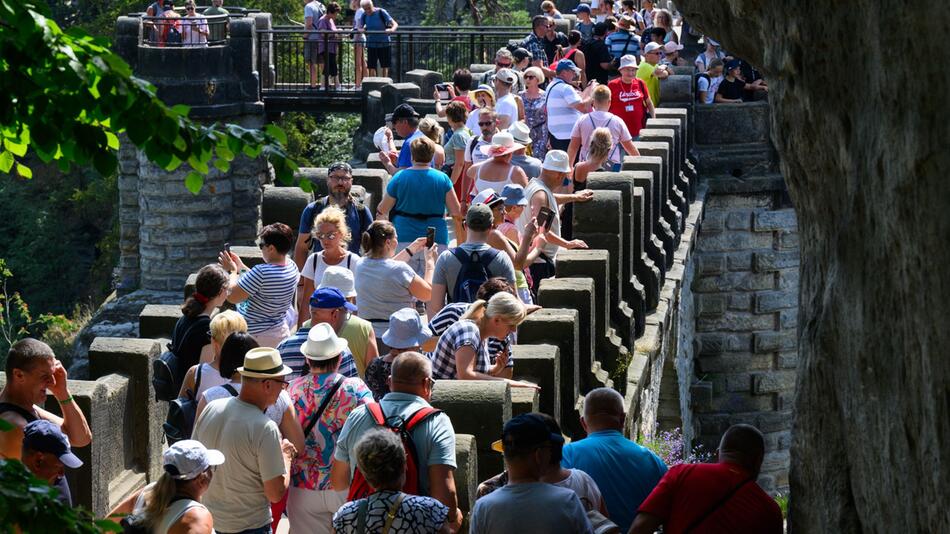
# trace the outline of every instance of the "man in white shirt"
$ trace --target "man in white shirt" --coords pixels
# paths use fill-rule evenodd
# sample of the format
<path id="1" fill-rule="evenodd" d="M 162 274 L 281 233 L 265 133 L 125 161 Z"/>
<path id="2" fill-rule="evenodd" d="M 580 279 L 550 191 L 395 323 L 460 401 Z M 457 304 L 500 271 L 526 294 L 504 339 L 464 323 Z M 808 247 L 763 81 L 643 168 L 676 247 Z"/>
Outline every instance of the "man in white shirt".
<path id="1" fill-rule="evenodd" d="M 556 65 L 556 77 L 548 87 L 545 98 L 548 112 L 547 123 L 549 134 L 549 141 L 552 149 L 567 150 L 570 143 L 572 129 L 578 118 L 584 113 L 588 111 L 591 101 L 590 93 L 597 82 L 593 82 L 579 94 L 572 84 L 581 72 L 570 59 L 562 59 Z"/>
<path id="2" fill-rule="evenodd" d="M 511 92 L 514 85 L 517 81 L 517 77 L 511 69 L 504 68 L 497 71 L 493 81 L 496 100 L 495 110 L 498 121 L 498 128 L 503 130 L 508 128 L 512 124 L 518 120 L 518 106 L 515 97 Z"/>

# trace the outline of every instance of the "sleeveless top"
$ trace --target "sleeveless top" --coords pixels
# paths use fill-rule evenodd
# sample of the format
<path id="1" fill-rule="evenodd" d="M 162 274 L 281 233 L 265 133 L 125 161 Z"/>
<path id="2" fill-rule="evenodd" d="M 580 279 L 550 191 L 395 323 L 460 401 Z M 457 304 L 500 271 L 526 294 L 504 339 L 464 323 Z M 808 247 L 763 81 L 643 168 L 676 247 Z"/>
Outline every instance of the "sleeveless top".
<path id="1" fill-rule="evenodd" d="M 153 526 L 150 532 L 154 534 L 166 534 L 171 527 L 176 522 L 190 509 L 199 507 L 207 509 L 202 503 L 186 498 L 176 498 L 168 507 L 158 520 L 154 522 Z M 145 488 L 139 495 L 133 507 L 133 514 L 137 515 L 142 513 L 145 508 L 144 496 L 156 483 L 152 483 Z M 212 534 L 216 533 L 212 528 Z"/>
<path id="2" fill-rule="evenodd" d="M 542 182 L 540 178 L 535 178 L 530 181 L 525 189 L 525 196 L 528 200 L 530 205 L 531 198 L 539 191 L 544 191 L 547 198 L 548 207 L 555 212 L 555 217 L 553 217 L 553 222 L 549 231 L 559 236 L 561 235 L 561 226 L 557 202 L 552 191 Z M 547 258 L 553 261 L 560 247 L 550 243 L 543 245 L 542 252 Z M 523 232 L 525 225 L 530 221 L 532 216 L 529 209 L 525 209 L 517 222 L 519 230 Z M 545 263 L 544 259 L 539 257 L 534 263 Z"/>
<path id="3" fill-rule="evenodd" d="M 200 399 L 204 391 L 216 386 L 222 386 L 230 382 L 230 378 L 222 378 L 219 371 L 207 363 L 201 363 L 196 370 L 195 383 L 198 384 L 195 394 L 195 399 Z M 200 384 L 198 378 L 200 375 Z"/>
<path id="4" fill-rule="evenodd" d="M 504 186 L 512 183 L 511 179 L 515 166 L 512 164 L 504 181 L 492 181 L 481 179 L 481 172 L 484 166 L 479 167 L 476 172 L 476 177 L 473 188 L 472 195 L 476 195 L 482 191 L 489 188 L 493 189 L 496 193 L 500 194 Z"/>

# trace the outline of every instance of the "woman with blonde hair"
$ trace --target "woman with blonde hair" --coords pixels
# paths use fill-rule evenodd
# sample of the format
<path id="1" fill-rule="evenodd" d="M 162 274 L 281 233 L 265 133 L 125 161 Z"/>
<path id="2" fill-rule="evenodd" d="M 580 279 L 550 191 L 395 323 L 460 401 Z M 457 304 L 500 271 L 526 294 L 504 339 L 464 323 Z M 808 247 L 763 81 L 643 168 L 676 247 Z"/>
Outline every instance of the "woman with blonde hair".
<path id="1" fill-rule="evenodd" d="M 477 300 L 473 302 L 459 320 L 445 331 L 440 338 L 432 358 L 434 379 L 487 380 L 505 380 L 515 387 L 538 387 L 533 384 L 511 380 L 512 368 L 507 367 L 508 353 L 498 353 L 493 363 L 487 346 L 489 338 L 504 339 L 517 331 L 517 327 L 523 322 L 527 314 L 525 306 L 517 297 L 507 292 L 498 292 L 487 301 Z"/>
<path id="2" fill-rule="evenodd" d="M 589 150 L 586 160 L 580 162 L 575 165 L 573 179 L 577 183 L 586 183 L 588 175 L 592 172 L 603 170 L 606 163 L 614 146 L 612 136 L 610 130 L 603 127 L 595 129 L 591 136 Z"/>
<path id="3" fill-rule="evenodd" d="M 210 362 L 203 362 L 193 366 L 187 371 L 178 398 L 186 398 L 190 396 L 195 399 L 200 398 L 203 392 L 210 388 L 228 383 L 229 379 L 220 375 L 220 353 L 226 339 L 234 332 L 247 332 L 247 323 L 243 316 L 232 310 L 226 310 L 215 315 L 210 322 L 211 350 L 212 354 Z"/>
<path id="4" fill-rule="evenodd" d="M 129 497 L 112 512 L 112 516 L 127 515 L 123 522 L 135 527 L 144 527 L 149 532 L 164 534 L 170 532 L 186 532 L 198 534 L 210 534 L 214 532 L 212 513 L 199 501 L 209 488 L 215 466 L 224 463 L 226 457 L 219 451 L 205 448 L 200 442 L 193 440 L 184 440 L 171 445 L 163 454 L 164 472 L 155 482 L 146 486 Z"/>
<path id="5" fill-rule="evenodd" d="M 432 167 L 436 169 L 442 169 L 444 165 L 446 157 L 445 151 L 442 145 L 444 130 L 436 121 L 427 117 L 419 121 L 418 129 L 428 138 L 434 142 L 436 151 Z"/>
<path id="6" fill-rule="evenodd" d="M 661 28 L 666 31 L 663 42 L 671 42 L 679 43 L 679 38 L 673 29 L 673 18 L 671 12 L 665 9 L 655 10 L 654 17 L 654 28 Z"/>
<path id="7" fill-rule="evenodd" d="M 303 286 L 299 292 L 298 305 L 298 326 L 310 317 L 309 308 L 309 299 L 315 289 L 318 280 L 322 280 L 323 274 L 329 266 L 339 266 L 354 272 L 362 259 L 359 255 L 347 249 L 351 238 L 351 231 L 346 222 L 346 217 L 343 211 L 334 206 L 328 206 L 319 213 L 314 222 L 312 238 L 320 242 L 322 250 L 310 254 L 304 264 L 301 274 Z"/>

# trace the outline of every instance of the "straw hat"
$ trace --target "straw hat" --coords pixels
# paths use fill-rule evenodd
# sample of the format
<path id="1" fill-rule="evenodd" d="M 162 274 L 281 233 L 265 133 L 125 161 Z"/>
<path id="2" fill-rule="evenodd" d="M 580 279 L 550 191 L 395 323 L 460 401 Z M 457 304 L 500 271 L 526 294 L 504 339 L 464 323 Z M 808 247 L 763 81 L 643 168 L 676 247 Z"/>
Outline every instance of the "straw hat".
<path id="1" fill-rule="evenodd" d="M 308 333 L 308 337 L 301 347 L 301 353 L 309 360 L 319 361 L 328 360 L 336 357 L 349 347 L 347 340 L 339 338 L 331 326 L 326 323 L 319 323 L 311 328 Z"/>
<path id="2" fill-rule="evenodd" d="M 277 378 L 285 376 L 292 373 L 292 369 L 283 364 L 279 351 L 275 348 L 265 347 L 252 348 L 247 352 L 244 358 L 244 365 L 236 370 L 243 376 L 254 378 Z"/>

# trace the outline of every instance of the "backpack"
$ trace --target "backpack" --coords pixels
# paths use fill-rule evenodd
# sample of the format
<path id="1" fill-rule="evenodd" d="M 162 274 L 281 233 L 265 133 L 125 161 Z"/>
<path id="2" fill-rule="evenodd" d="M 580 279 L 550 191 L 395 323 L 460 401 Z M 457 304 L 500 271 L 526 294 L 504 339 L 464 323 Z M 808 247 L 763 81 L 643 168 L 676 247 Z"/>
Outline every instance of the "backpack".
<path id="1" fill-rule="evenodd" d="M 479 288 L 482 284 L 492 277 L 489 266 L 496 258 L 500 251 L 492 249 L 468 253 L 459 246 L 450 251 L 461 264 L 453 291 L 449 296 L 450 302 L 474 302 Z"/>
<path id="2" fill-rule="evenodd" d="M 694 92 L 696 96 L 697 101 L 699 101 L 700 96 L 699 94 L 698 83 L 701 78 L 706 80 L 707 82 L 711 83 L 711 79 L 709 75 L 705 73 L 697 73 L 694 77 Z M 704 101 L 699 103 L 705 103 Z"/>
<path id="3" fill-rule="evenodd" d="M 195 395 L 200 388 L 202 364 L 198 364 L 196 372 L 194 391 L 189 390 L 186 398 L 177 398 L 170 401 L 166 420 L 163 424 L 163 431 L 168 444 L 171 445 L 182 440 L 190 439 L 193 430 L 197 408 L 199 402 Z"/>
<path id="4" fill-rule="evenodd" d="M 165 43 L 168 44 L 180 44 L 182 41 L 182 36 L 180 31 L 177 25 L 171 25 L 168 29 L 166 36 Z"/>
<path id="5" fill-rule="evenodd" d="M 181 347 L 181 343 L 187 340 L 193 329 L 200 324 L 208 325 L 206 321 L 194 321 L 179 340 L 178 345 L 174 346 L 170 343 L 166 346 L 168 350 L 157 359 L 152 361 L 152 384 L 156 401 L 173 401 L 177 399 L 186 373 L 188 368 L 183 366 L 177 354 Z"/>
<path id="6" fill-rule="evenodd" d="M 406 455 L 406 476 L 402 491 L 412 495 L 420 495 L 418 468 L 418 457 L 412 437 L 412 433 L 415 427 L 430 417 L 442 411 L 429 406 L 421 408 L 410 416 L 408 420 L 403 420 L 399 416 L 388 417 L 383 413 L 381 405 L 369 402 L 366 406 L 367 411 L 372 417 L 377 426 L 383 426 L 394 432 L 401 438 Z M 374 492 L 357 466 L 347 497 L 348 502 L 366 497 Z M 389 419 L 395 419 L 398 424 L 393 425 L 389 423 Z"/>

